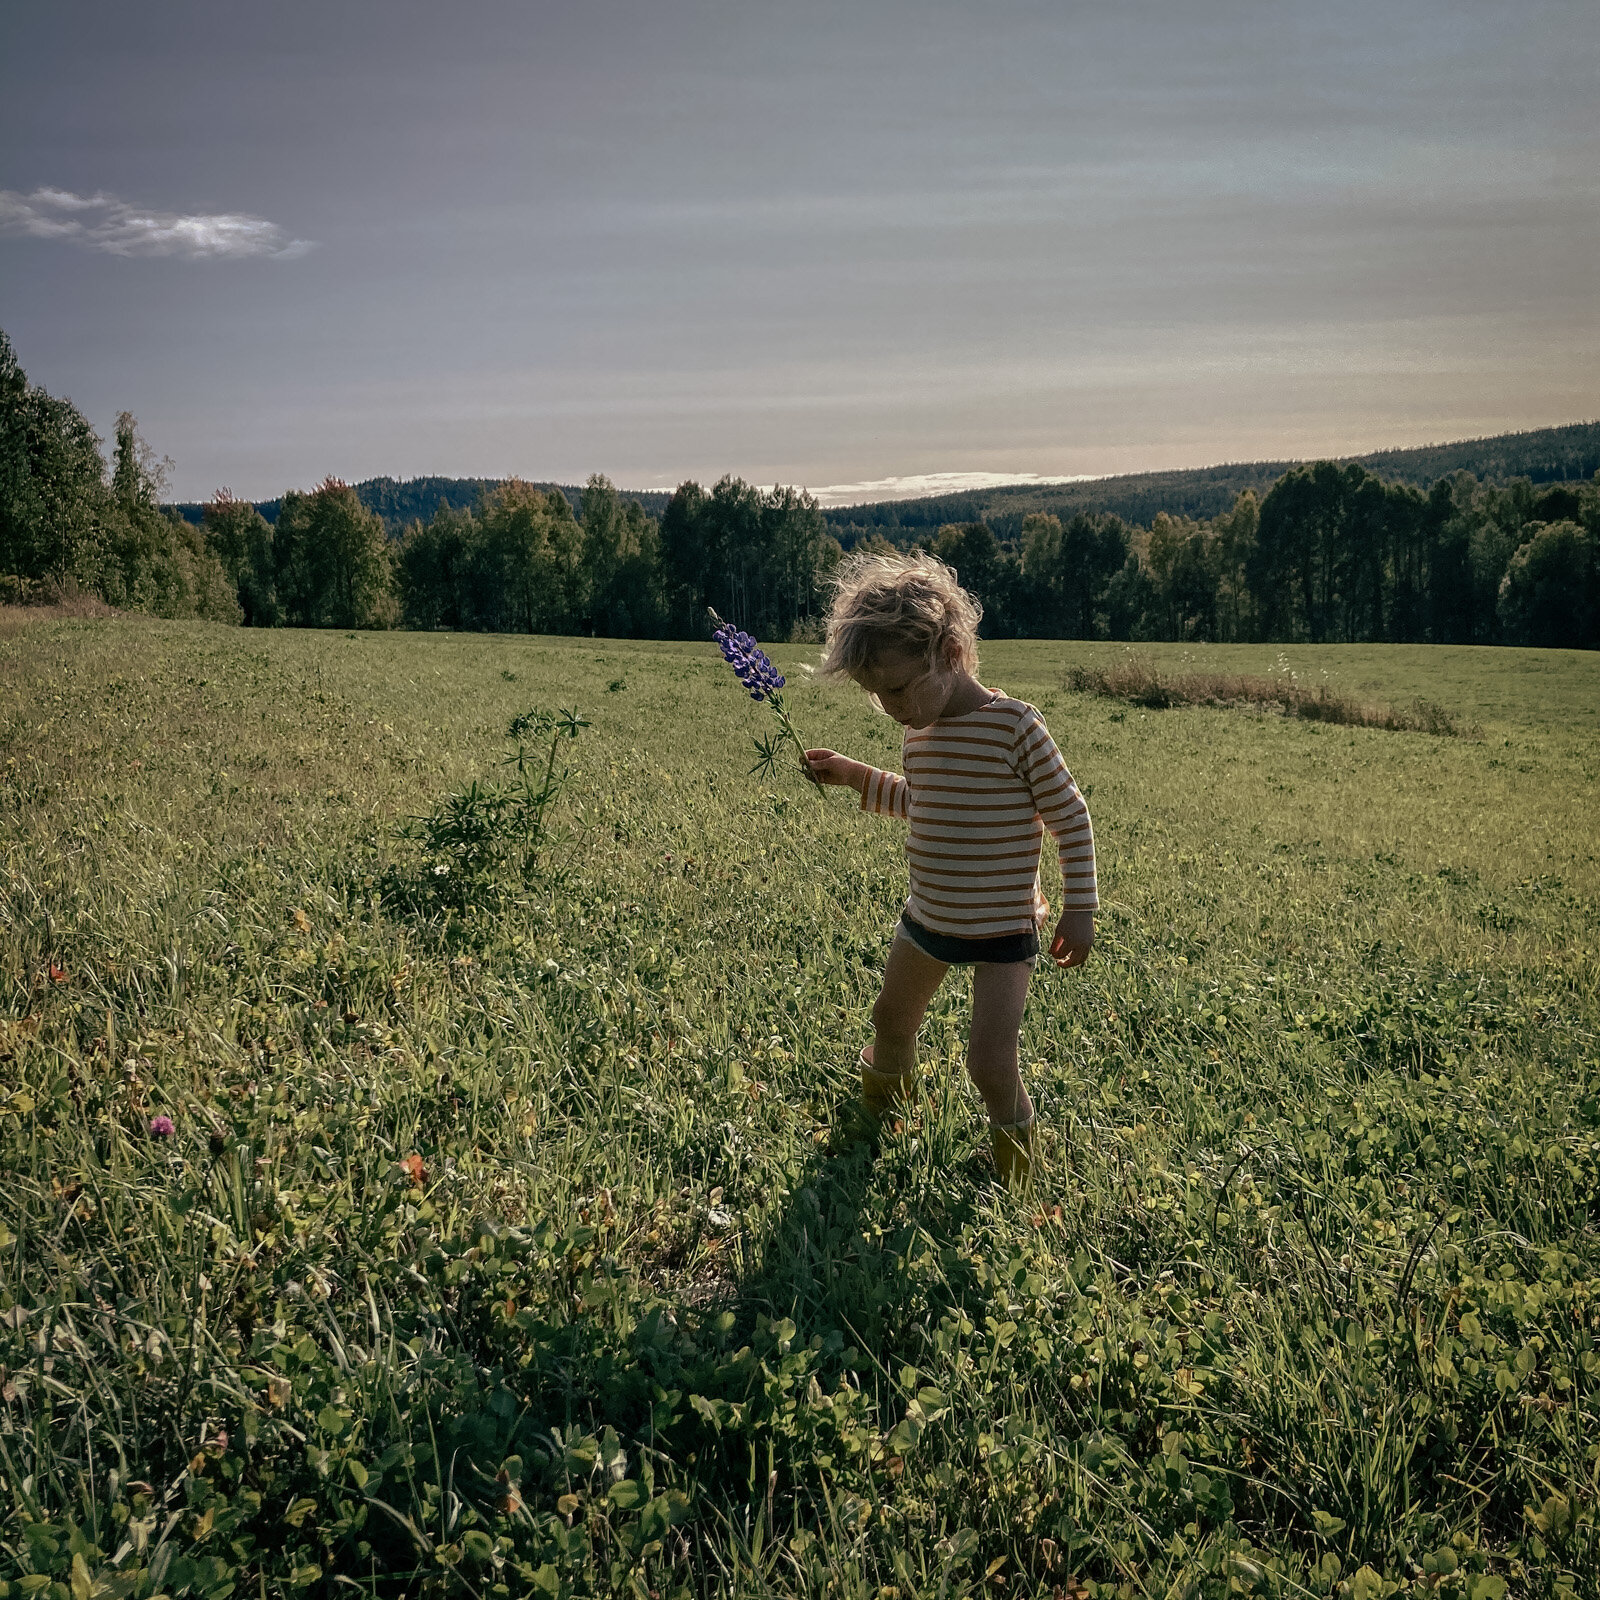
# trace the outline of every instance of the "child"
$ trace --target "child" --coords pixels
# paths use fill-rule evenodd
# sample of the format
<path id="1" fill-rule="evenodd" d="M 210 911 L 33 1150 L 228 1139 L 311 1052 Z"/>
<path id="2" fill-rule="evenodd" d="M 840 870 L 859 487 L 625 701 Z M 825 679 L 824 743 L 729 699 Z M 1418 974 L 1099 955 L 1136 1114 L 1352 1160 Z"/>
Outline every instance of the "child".
<path id="1" fill-rule="evenodd" d="M 914 1083 L 916 1034 L 928 1003 L 951 965 L 973 965 L 973 1002 L 967 1068 L 988 1109 L 996 1169 L 1008 1188 L 1026 1181 L 1031 1171 L 1034 1108 L 1018 1070 L 1018 1038 L 1026 994 L 1048 908 L 1037 881 L 1043 828 L 1058 841 L 1065 894 L 1049 953 L 1062 968 L 1081 965 L 1092 947 L 1097 899 L 1093 838 L 1088 810 L 1037 708 L 980 685 L 975 639 L 981 608 L 945 564 L 924 553 L 856 556 L 841 566 L 827 627 L 822 676 L 852 679 L 905 728 L 902 778 L 825 749 L 807 750 L 807 766 L 819 781 L 857 789 L 863 809 L 908 820 L 910 892 L 887 957 L 882 989 L 873 1009 L 874 1042 L 861 1052 L 863 1104 L 875 1119 L 909 1098 Z"/>

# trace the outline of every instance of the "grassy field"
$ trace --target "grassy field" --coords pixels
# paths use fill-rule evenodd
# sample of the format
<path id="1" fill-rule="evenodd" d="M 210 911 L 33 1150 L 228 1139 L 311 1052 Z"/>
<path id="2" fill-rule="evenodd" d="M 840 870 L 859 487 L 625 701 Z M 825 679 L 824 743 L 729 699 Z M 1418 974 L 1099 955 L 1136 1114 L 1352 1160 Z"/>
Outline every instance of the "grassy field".
<path id="1" fill-rule="evenodd" d="M 749 779 L 750 735 L 766 726 L 710 647 L 476 636 L 268 633 L 159 622 L 0 619 L 0 1598 L 236 1594 L 686 1595 L 1427 1596 L 1600 1594 L 1600 657 L 1559 652 L 1397 647 L 1150 647 L 1165 669 L 1294 674 L 1367 700 L 1433 699 L 1482 731 L 1473 739 L 1337 727 L 1232 709 L 1138 710 L 1065 690 L 1067 665 L 1114 661 L 1121 646 L 992 644 L 983 678 L 1043 707 L 1095 814 L 1105 907 L 1089 967 L 1037 975 L 1022 1044 L 1048 1137 L 1036 1191 L 1013 1199 L 989 1183 L 981 1108 L 960 1071 L 966 995 L 950 982 L 923 1034 L 928 1106 L 871 1152 L 835 1136 L 905 877 L 900 828 L 797 781 Z M 441 803 L 506 775 L 507 727 L 520 712 L 568 706 L 587 717 L 534 860 L 477 849 L 484 799 Z M 777 651 L 806 738 L 893 765 L 899 732 L 853 692 L 803 681 L 814 647 Z M 399 823 L 433 813 L 432 841 L 401 837 Z"/>

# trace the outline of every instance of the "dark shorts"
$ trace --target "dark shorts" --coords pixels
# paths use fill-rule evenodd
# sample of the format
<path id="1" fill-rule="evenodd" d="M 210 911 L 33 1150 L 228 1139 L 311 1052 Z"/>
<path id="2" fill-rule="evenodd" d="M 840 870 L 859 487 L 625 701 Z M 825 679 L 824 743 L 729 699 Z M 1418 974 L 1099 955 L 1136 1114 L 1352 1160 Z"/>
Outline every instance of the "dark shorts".
<path id="1" fill-rule="evenodd" d="M 903 912 L 897 930 L 932 959 L 951 965 L 1035 963 L 1040 952 L 1037 930 L 980 939 L 970 939 L 943 934 L 927 928 Z"/>

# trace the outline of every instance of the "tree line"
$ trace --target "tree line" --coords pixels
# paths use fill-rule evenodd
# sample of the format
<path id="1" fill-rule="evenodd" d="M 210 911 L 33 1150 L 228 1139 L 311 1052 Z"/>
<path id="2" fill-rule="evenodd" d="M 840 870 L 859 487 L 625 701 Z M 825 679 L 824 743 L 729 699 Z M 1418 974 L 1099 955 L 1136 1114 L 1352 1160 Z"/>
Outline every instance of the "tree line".
<path id="1" fill-rule="evenodd" d="M 1018 540 L 1002 542 L 981 522 L 941 529 L 930 544 L 986 602 L 986 631 L 998 636 L 1052 636 L 1134 640 L 1493 643 L 1600 647 L 1600 480 L 1532 486 L 1525 478 L 1494 486 L 1458 470 L 1423 490 L 1383 479 L 1360 465 L 1322 461 L 1290 469 L 1262 496 L 1243 490 L 1227 512 L 1205 520 L 1157 513 L 1148 528 L 1128 525 L 1115 515 L 1080 512 L 1063 523 L 1052 514 L 1026 516 Z"/>
<path id="2" fill-rule="evenodd" d="M 847 547 L 896 548 L 889 535 L 933 549 L 984 602 L 986 636 L 1148 640 L 1499 643 L 1600 647 L 1600 474 L 1590 481 L 1486 483 L 1459 469 L 1420 489 L 1355 464 L 1320 462 L 1288 469 L 1262 492 L 1245 488 L 1225 511 L 1204 519 L 1158 511 L 1145 527 L 1104 511 L 1029 514 L 1003 538 L 983 519 L 919 530 L 831 529 L 811 496 L 788 487 L 762 490 L 728 476 L 709 489 L 686 481 L 656 515 L 597 475 L 577 497 L 515 480 L 480 487 L 473 505 L 446 504 L 396 530 L 339 479 L 283 495 L 270 522 L 257 506 L 220 489 L 194 524 L 160 507 L 165 473 L 126 412 L 119 418 L 110 470 L 82 414 L 29 383 L 0 332 L 0 598 L 26 598 L 74 587 L 122 608 L 262 626 L 392 627 L 676 638 L 705 637 L 708 607 L 766 641 L 817 637 L 830 573 Z"/>

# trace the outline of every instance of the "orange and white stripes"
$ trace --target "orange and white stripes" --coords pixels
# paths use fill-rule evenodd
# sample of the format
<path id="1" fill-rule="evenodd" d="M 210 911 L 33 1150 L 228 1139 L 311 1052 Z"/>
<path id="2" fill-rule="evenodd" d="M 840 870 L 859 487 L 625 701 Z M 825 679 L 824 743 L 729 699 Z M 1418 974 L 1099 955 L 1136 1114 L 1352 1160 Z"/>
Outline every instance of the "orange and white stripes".
<path id="1" fill-rule="evenodd" d="M 862 788 L 862 809 L 909 820 L 910 891 L 906 908 L 912 918 L 936 932 L 973 939 L 996 937 L 1041 926 L 1050 912 L 1038 883 L 1039 855 L 1045 827 L 1057 840 L 1067 909 L 1098 908 L 1093 836 L 1088 808 L 1037 708 L 998 693 L 976 711 L 905 731 L 903 760 L 905 777 L 872 768 Z"/>

